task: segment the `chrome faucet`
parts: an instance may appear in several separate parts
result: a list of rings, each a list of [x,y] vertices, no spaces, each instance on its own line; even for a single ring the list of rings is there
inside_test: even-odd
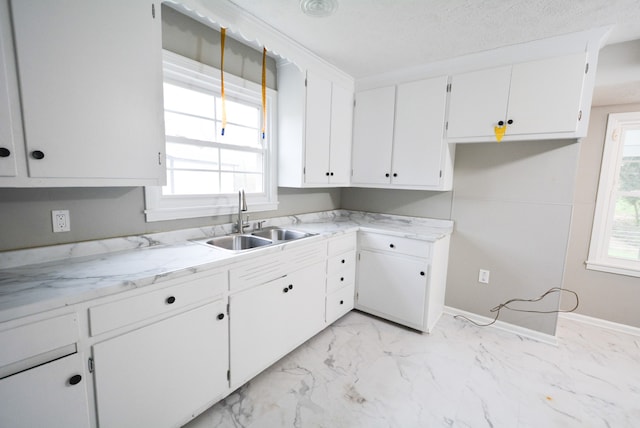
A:
[[[238,200],[238,217],[237,222],[235,225],[236,232],[240,233],[244,233],[244,228],[249,225],[244,223],[242,212],[246,212],[248,210],[246,200],[245,193],[244,189],[239,191]]]

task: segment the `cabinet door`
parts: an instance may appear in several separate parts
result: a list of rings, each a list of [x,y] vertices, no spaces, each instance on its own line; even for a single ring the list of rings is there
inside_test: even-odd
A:
[[[511,71],[511,65],[452,76],[447,136],[451,139],[456,138],[477,137],[481,136],[490,137],[495,135],[494,128],[500,121],[505,121],[508,101]]]
[[[390,174],[394,116],[395,86],[389,86],[356,93],[356,103],[354,113],[353,156],[352,163],[353,169],[352,184],[390,184]]]
[[[228,320],[225,301],[217,301],[106,341],[94,345],[95,374],[98,420],[101,428],[113,427],[124,428],[176,426],[187,421],[197,411],[221,397],[228,387],[227,373],[228,367]]]
[[[117,0],[104,2],[79,0],[56,2],[44,0],[12,1],[12,9],[26,143],[29,156],[29,176],[34,177],[84,178],[122,178],[124,184],[139,183],[159,184],[164,181],[164,145],[160,3]]]
[[[331,122],[331,82],[308,71],[307,76],[306,98],[305,163],[305,184],[327,184],[329,181],[330,167],[329,163]]]
[[[0,426],[14,428],[53,427],[76,428],[85,428],[90,426],[89,419],[85,372],[84,368],[86,361],[81,354],[74,354],[0,380]]]
[[[17,172],[16,163],[16,146],[13,133],[14,121],[18,120],[14,115],[10,94],[10,84],[15,85],[15,75],[11,67],[10,55],[13,55],[13,49],[11,41],[11,27],[7,2],[1,2],[0,5],[0,177],[15,177]]]
[[[410,185],[437,186],[441,179],[443,152],[445,147],[444,134],[447,76],[398,85],[396,104],[394,140],[393,146],[392,183],[400,185]]]
[[[389,254],[372,252],[362,250],[360,254],[358,273],[357,295],[356,308],[416,328],[421,329],[423,324],[426,296],[428,281],[427,263],[423,260]]]
[[[236,388],[272,364],[323,327],[324,319],[324,262],[276,280],[230,296],[230,337],[231,387]]]
[[[330,169],[330,183],[336,185],[348,185],[350,181],[353,120],[353,93],[333,83],[332,90],[331,117]]]
[[[508,125],[506,135],[575,132],[579,122],[581,98],[585,74],[586,58],[586,53],[582,52],[577,54],[513,65],[507,120],[513,120],[512,124]]]

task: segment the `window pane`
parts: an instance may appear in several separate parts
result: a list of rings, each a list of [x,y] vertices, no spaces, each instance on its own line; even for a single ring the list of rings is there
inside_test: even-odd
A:
[[[215,141],[216,133],[216,122],[212,120],[183,115],[178,113],[165,112],[165,133],[169,136],[183,137],[203,141]]]
[[[175,168],[184,169],[198,169],[219,170],[218,153],[218,149],[212,147],[166,142],[167,156],[167,167],[171,169]]]
[[[221,169],[224,171],[253,172],[262,172],[263,166],[262,154],[258,153],[236,151],[232,150],[220,150],[221,164]]]
[[[219,193],[219,175],[217,172],[199,171],[167,170],[167,185],[162,188],[162,195],[184,195],[207,194]]]
[[[180,86],[164,83],[164,109],[169,110],[183,112],[189,114],[214,119],[215,117],[216,99],[213,94],[207,94],[197,91],[184,88]]]
[[[227,115],[227,120],[228,124],[235,124],[257,129],[261,127],[260,120],[261,106],[259,105],[246,104],[235,101],[227,97],[225,100]],[[222,118],[222,103],[220,98],[217,99],[218,117],[221,121]]]
[[[254,128],[248,128],[231,124],[227,124],[224,137],[218,134],[217,141],[224,144],[256,148],[262,148],[263,141],[260,134],[260,129]],[[217,125],[221,127],[221,124]]]
[[[608,253],[609,257],[633,260],[640,260],[640,223],[639,219],[640,201],[640,197],[629,197],[623,196],[616,199],[615,211],[611,236],[609,244]]]
[[[263,191],[262,175],[258,174],[245,174],[221,173],[221,193],[234,193],[242,189],[244,189],[246,193],[262,193]]]

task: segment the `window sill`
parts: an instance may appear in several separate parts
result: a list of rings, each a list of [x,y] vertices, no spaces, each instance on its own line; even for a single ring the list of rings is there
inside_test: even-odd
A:
[[[586,261],[586,268],[590,270],[595,270],[610,273],[629,276],[636,277],[640,277],[640,270],[634,268],[629,266],[617,265],[610,263]]]
[[[214,216],[233,214],[237,213],[238,209],[237,205],[229,205],[225,206],[213,206],[191,207],[167,208],[153,209],[145,210],[146,220],[148,222],[161,221]],[[276,210],[278,206],[278,201],[271,203],[259,203],[249,204],[250,209],[249,213],[254,212],[271,211]]]

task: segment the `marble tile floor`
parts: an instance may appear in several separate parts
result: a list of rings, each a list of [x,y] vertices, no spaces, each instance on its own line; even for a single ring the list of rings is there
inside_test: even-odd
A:
[[[187,428],[251,427],[270,428],[289,427],[304,428],[449,427],[544,428],[555,427],[640,427],[640,337],[615,332],[565,319],[559,321],[557,346],[542,343],[493,328],[480,328],[445,314],[431,334],[421,334],[355,311],[350,313],[288,355],[257,377],[189,423]]]

